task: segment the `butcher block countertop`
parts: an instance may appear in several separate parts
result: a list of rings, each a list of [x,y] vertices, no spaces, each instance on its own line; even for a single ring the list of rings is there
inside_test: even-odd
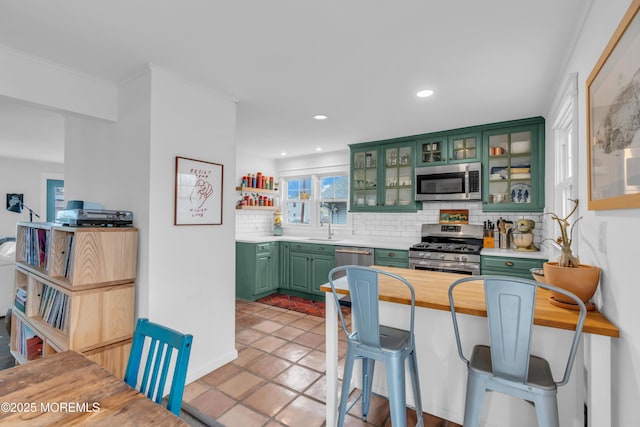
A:
[[[416,307],[421,307],[446,311],[450,310],[448,295],[449,285],[458,279],[470,277],[466,275],[450,273],[389,267],[373,266],[374,267],[404,277],[413,285],[415,291]],[[550,291],[538,288],[534,324],[561,329],[574,330],[579,312],[558,307],[551,304],[549,300]],[[475,282],[467,282],[458,286],[454,292],[456,307],[456,312],[472,315],[486,317],[486,310],[484,298],[483,286]],[[582,332],[613,337],[619,337],[619,331],[600,311],[588,311]],[[391,279],[382,276],[379,286],[380,300],[403,304],[410,304],[410,295],[407,288],[395,286],[390,283]],[[320,288],[326,292],[330,292],[331,288],[326,284]],[[337,293],[348,294],[348,289],[337,289]]]

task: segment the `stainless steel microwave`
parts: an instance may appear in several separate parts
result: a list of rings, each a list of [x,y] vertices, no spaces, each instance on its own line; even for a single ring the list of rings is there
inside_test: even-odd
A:
[[[415,200],[422,201],[460,201],[481,200],[481,162],[438,166],[420,167],[415,169],[416,175],[416,193]]]

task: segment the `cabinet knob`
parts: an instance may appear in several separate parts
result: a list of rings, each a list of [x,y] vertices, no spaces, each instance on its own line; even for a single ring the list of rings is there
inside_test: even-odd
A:
[[[505,264],[506,266],[511,267],[515,264],[511,261],[506,261]]]
[[[387,256],[391,257],[395,257],[395,253],[391,252],[387,254],[389,255]]]

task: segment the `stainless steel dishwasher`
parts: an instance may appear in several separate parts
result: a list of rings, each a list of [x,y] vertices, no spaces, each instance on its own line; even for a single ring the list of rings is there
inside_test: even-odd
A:
[[[349,265],[370,266],[374,264],[374,249],[372,248],[351,247],[343,246],[336,246],[335,251],[335,267]],[[340,275],[336,276],[340,278]]]
[[[374,249],[372,248],[336,246],[335,251],[335,265],[336,267],[348,265],[369,266],[374,265]],[[350,295],[340,297],[340,304],[346,306],[351,307]],[[342,277],[346,274],[342,272],[333,276],[336,278]]]

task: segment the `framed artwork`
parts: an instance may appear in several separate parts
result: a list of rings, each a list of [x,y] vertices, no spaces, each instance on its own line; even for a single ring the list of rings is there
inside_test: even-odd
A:
[[[215,163],[181,157],[176,157],[174,225],[222,225],[222,213],[223,165]]]
[[[439,224],[468,224],[468,210],[440,210],[440,217]]]
[[[23,194],[13,193],[6,193],[6,209],[15,212],[21,212],[22,208],[23,200]]]
[[[598,210],[640,208],[640,13],[640,0],[634,0],[630,6],[587,80],[587,111],[588,177],[588,210]]]

